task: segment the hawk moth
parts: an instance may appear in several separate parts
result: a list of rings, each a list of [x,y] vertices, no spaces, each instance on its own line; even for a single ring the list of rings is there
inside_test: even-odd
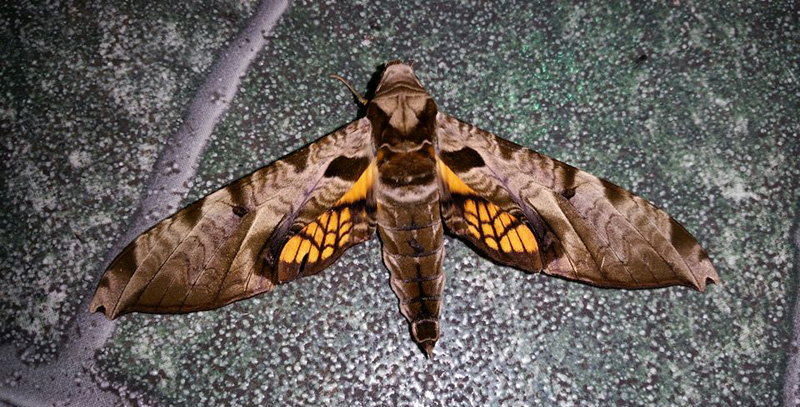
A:
[[[602,287],[643,288],[683,285],[703,291],[708,281],[716,283],[720,280],[706,252],[680,224],[647,201],[611,183],[441,113],[409,65],[396,60],[386,64],[372,99],[364,99],[349,83],[339,77],[366,108],[365,116],[285,157],[250,174],[184,208],[137,237],[111,263],[100,282],[89,308],[112,319],[129,312],[178,313],[212,309],[274,289],[276,285],[319,273],[339,258],[348,248],[380,235],[384,262],[390,273],[390,283],[399,300],[400,310],[409,323],[412,338],[429,358],[440,335],[439,322],[445,278],[443,270],[443,233],[453,234],[493,261],[529,272],[539,272]]]

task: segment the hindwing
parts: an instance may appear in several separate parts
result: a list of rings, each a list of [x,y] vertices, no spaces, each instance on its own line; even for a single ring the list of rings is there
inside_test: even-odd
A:
[[[524,214],[513,209],[509,210],[501,208],[469,187],[443,163],[439,160],[438,169],[442,194],[442,211],[449,231],[465,239],[490,258],[504,264],[518,267],[528,271],[540,271],[542,267],[541,255],[536,237]]]

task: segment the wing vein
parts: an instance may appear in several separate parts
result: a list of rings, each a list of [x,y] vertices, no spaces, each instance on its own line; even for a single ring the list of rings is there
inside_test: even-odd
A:
[[[136,301],[132,304],[138,304],[139,301],[149,285],[163,270],[164,265],[172,256],[186,239],[204,219],[205,219],[209,212],[207,210],[200,218],[179,241],[161,263],[155,273],[148,279],[147,283],[143,285],[142,289],[136,297]],[[139,263],[129,279],[128,279],[120,292],[120,295],[115,304],[114,313],[115,314],[124,295],[127,288],[135,275],[141,268],[141,267],[152,254],[156,245],[155,244],[150,246],[148,253],[143,260]],[[173,224],[178,219],[174,218],[167,228]],[[205,203],[204,203],[197,208],[201,210]],[[218,200],[213,202],[215,203],[219,201]]]
[[[226,269],[221,279],[218,287],[215,293],[213,302],[217,303],[220,294],[225,286],[225,282],[229,275],[232,267],[241,252],[241,248],[244,243],[250,235],[254,225],[256,224],[256,218],[249,224],[247,232],[241,241],[234,257],[228,264]],[[245,288],[246,290],[247,285],[246,283]],[[249,283],[249,276],[248,281]]]
[[[609,202],[609,206],[613,208],[617,215],[623,218],[631,227],[648,245],[658,256],[670,270],[675,277],[680,277],[678,273],[676,273],[675,268],[670,264],[653,244],[650,240],[646,238],[638,228],[624,216],[617,206]],[[696,286],[699,286],[696,278],[692,269],[683,257],[675,249],[670,243],[669,248],[675,252],[687,268]],[[647,218],[648,222],[661,237],[668,241],[667,237],[663,235],[653,222],[650,216],[644,216]],[[589,182],[585,182],[582,186],[587,184],[602,195],[604,193],[598,189],[596,184]],[[649,267],[648,271],[652,274],[655,279],[656,282],[658,279]],[[634,201],[634,203],[639,210],[640,208],[638,202]]]
[[[237,231],[237,228],[241,225],[240,221],[230,232],[225,235],[207,261],[204,262],[202,268],[195,279],[187,289],[183,299],[179,305],[177,310],[181,310],[185,304],[189,296],[194,289],[197,283],[208,270],[208,266],[216,257],[220,250]],[[157,306],[160,306],[169,289],[169,286],[163,295]],[[241,249],[241,242],[239,246]]]

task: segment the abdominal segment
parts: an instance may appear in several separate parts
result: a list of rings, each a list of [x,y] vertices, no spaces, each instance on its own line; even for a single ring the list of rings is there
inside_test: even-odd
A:
[[[383,260],[390,272],[390,283],[399,300],[401,312],[409,322],[412,336],[416,343],[431,357],[433,348],[439,337],[439,319],[445,276],[442,270],[442,261],[444,254],[441,219],[438,198],[438,194],[431,202],[420,202],[415,205],[404,205],[400,207],[393,205],[380,205],[378,216],[378,228],[383,244]]]

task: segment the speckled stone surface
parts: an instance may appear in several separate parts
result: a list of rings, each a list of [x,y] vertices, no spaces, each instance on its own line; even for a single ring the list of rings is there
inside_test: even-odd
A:
[[[426,360],[411,341],[381,261],[377,240],[355,248],[324,273],[282,286],[271,293],[215,311],[176,316],[130,315],[121,318],[114,336],[87,364],[95,372],[92,384],[130,403],[158,405],[655,405],[773,406],[782,404],[797,283],[798,252],[792,241],[800,195],[799,13],[796,2],[773,4],[684,2],[636,7],[605,2],[570,4],[517,2],[297,2],[284,13],[262,54],[248,71],[230,108],[216,128],[183,202],[190,202],[356,118],[357,107],[344,87],[326,76],[337,72],[363,90],[379,64],[392,59],[414,60],[417,73],[443,111],[624,186],[665,209],[689,229],[707,249],[724,282],[700,293],[681,287],[644,291],[605,290],[493,265],[456,240],[446,240],[446,286],[441,339],[434,360]],[[257,2],[144,3],[104,2],[0,5],[0,120],[3,198],[0,202],[0,317],[3,348],[28,364],[45,365],[58,357],[68,328],[108,260],[110,246],[126,229],[164,144],[179,126],[187,105],[217,56],[248,20]],[[26,381],[2,369],[3,389]]]

